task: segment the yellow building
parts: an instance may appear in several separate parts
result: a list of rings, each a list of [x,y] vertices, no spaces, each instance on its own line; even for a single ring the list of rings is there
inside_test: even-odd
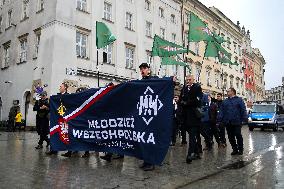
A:
[[[234,87],[237,91],[237,95],[243,97],[245,96],[244,81],[244,76],[242,66],[242,51],[241,51],[243,40],[246,36],[241,31],[240,26],[235,24],[221,12],[221,11],[214,7],[209,8],[204,5],[200,2],[196,0],[189,1],[183,1],[183,5],[184,39],[187,39],[187,35],[190,23],[185,22],[189,19],[189,12],[193,12],[195,14],[206,23],[207,23],[210,30],[224,37],[227,41],[222,44],[222,45],[228,52],[232,54],[232,62],[238,61],[239,65],[237,66],[230,66],[226,64],[221,64],[217,58],[203,58],[206,45],[204,42],[194,43],[196,42],[189,42],[189,49],[196,53],[196,56],[188,55],[188,61],[190,65],[192,73],[195,77],[196,81],[201,83],[202,91],[207,91],[214,95],[217,93],[224,93],[226,89],[230,87]]]
[[[254,78],[256,90],[255,95],[255,99],[256,101],[260,101],[265,99],[265,89],[264,74],[265,72],[264,67],[266,63],[265,60],[260,52],[261,51],[257,48],[255,48],[253,49],[254,61]]]

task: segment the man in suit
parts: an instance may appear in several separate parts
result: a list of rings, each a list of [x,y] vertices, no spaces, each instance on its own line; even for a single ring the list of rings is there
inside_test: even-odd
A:
[[[186,80],[187,84],[182,88],[180,99],[181,99],[181,103],[183,110],[183,116],[185,116],[185,126],[189,134],[189,144],[188,153],[186,159],[186,163],[191,163],[193,159],[198,159],[200,158],[199,153],[202,151],[201,146],[200,132],[201,120],[201,114],[200,110],[201,104],[201,100],[203,95],[202,90],[199,84],[195,83],[193,75],[187,75]]]

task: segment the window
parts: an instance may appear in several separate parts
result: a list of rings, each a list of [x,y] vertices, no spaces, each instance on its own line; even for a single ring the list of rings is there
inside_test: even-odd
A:
[[[10,55],[10,42],[8,42],[3,45],[4,49],[3,61],[4,65],[3,66],[4,68],[9,67]]]
[[[89,37],[85,34],[78,31],[76,33],[76,53],[77,57],[83,58],[87,58],[87,37]]]
[[[40,38],[41,34],[40,30],[38,31],[36,31],[35,34],[36,38],[35,47],[35,52],[34,57],[35,59],[38,55],[39,50]]]
[[[164,40],[165,38],[165,29],[164,28],[160,28],[160,35]]]
[[[20,49],[19,58],[19,62],[22,63],[27,61],[27,36],[19,39],[20,43]]]
[[[43,10],[44,8],[44,0],[37,0],[37,12],[39,12]]]
[[[77,0],[77,9],[83,11],[87,11],[87,0]]]
[[[22,18],[23,20],[27,18],[28,18],[28,6],[29,0],[23,0],[23,9]]]
[[[198,66],[196,67],[196,71],[195,78],[196,82],[200,82],[201,68],[202,67]]]
[[[126,46],[126,68],[131,69],[135,68],[134,67],[134,52],[135,48],[130,46]]]
[[[195,52],[198,57],[199,55],[199,42],[195,42]]]
[[[236,86],[238,92],[239,90],[239,79],[236,80]]]
[[[178,75],[178,65],[172,65],[173,69],[173,75],[176,76]]]
[[[173,14],[171,14],[171,19],[170,17],[171,23],[176,23],[175,15]]]
[[[241,51],[241,46],[239,44],[238,47],[239,56],[241,56],[242,52]]]
[[[231,49],[230,44],[231,44],[230,39],[230,37],[227,37],[227,48],[230,49]]]
[[[105,2],[104,5],[104,19],[105,19],[109,21],[111,21],[112,17],[112,5],[108,3]]]
[[[9,10],[8,12],[7,23],[7,27],[5,28],[9,28],[11,26],[12,22],[12,10]]]
[[[172,42],[176,42],[176,34],[174,33],[172,33]]]
[[[146,36],[151,37],[152,37],[152,23],[151,23],[147,21],[146,22]]]
[[[217,33],[217,29],[213,27],[212,30],[216,35]]]
[[[210,81],[211,74],[209,69],[207,69],[206,72],[206,76],[207,86],[211,86],[211,79]]]
[[[190,14],[191,13],[187,12],[184,14],[186,15],[185,18],[185,24],[189,24],[190,20]]]
[[[215,85],[218,90],[220,88],[220,84],[221,76],[219,72],[216,72],[215,75]]]
[[[0,16],[0,33],[2,33],[2,20],[3,22],[2,16]]]
[[[145,52],[147,53],[147,62],[150,66],[152,64],[153,60],[152,55],[151,57],[151,52],[149,51]]]
[[[107,45],[107,46],[103,48],[103,50],[106,55],[106,57],[103,56],[104,58],[103,62],[105,63],[112,64],[112,54],[113,44],[111,44]]]
[[[230,86],[232,89],[233,85],[233,77],[230,77]]]
[[[151,2],[149,0],[145,0],[145,9],[149,11],[150,11],[151,6]]]
[[[159,8],[159,16],[160,18],[164,18],[164,9],[160,7]]]
[[[233,42],[234,48],[234,53],[237,53],[237,46],[236,42]]]
[[[130,30],[133,30],[133,25],[132,21],[133,19],[132,14],[127,12],[126,15],[126,28]]]

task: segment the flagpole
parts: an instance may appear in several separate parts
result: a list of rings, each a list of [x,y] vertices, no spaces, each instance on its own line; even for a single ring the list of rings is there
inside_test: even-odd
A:
[[[185,46],[184,31],[184,16],[183,12],[184,8],[184,0],[182,0],[181,13],[181,19],[182,31],[182,35],[183,47]],[[183,75],[184,76],[183,78],[183,82],[185,86],[186,83],[186,79],[185,81],[186,73],[186,66],[184,66],[183,73],[184,71]],[[187,57],[185,57],[185,53],[183,53],[183,61],[184,59],[187,64]],[[188,50],[188,44],[187,47],[187,55],[188,53],[189,48]]]
[[[98,56],[99,52],[98,54],[98,48],[97,51],[97,75],[98,85],[98,89],[100,87],[99,82],[100,73],[99,72],[99,60]]]

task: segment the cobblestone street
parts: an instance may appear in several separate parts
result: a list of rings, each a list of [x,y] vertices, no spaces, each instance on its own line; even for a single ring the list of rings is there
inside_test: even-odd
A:
[[[145,172],[139,169],[139,165],[143,162],[131,157],[125,157],[124,160],[113,160],[110,164],[99,158],[99,153],[92,152],[90,157],[86,159],[80,157],[81,153],[77,154],[70,158],[61,157],[62,151],[58,155],[46,156],[45,152],[49,149],[35,150],[38,138],[37,134],[33,132],[1,132],[0,139],[0,155],[1,159],[0,188],[259,188],[284,188],[284,163],[283,159],[284,141],[284,134],[282,130],[277,132],[255,130],[252,132],[248,131],[247,127],[243,127],[243,131],[245,146],[245,151],[243,156],[232,157],[230,145],[225,149],[218,149],[215,143],[215,149],[211,152],[204,152],[201,160],[197,160],[190,164],[185,164],[185,159],[187,148],[183,147],[179,144],[169,149],[167,156],[162,166],[157,168],[151,172]]]

